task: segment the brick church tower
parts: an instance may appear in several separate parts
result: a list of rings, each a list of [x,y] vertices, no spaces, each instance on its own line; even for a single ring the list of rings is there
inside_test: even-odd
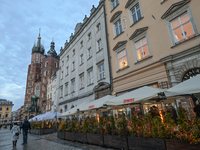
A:
[[[31,118],[41,113],[45,113],[47,111],[44,109],[46,106],[47,100],[46,92],[47,94],[47,89],[48,79],[52,79],[51,78],[59,68],[59,58],[54,48],[54,44],[55,44],[52,40],[50,48],[46,56],[45,51],[43,44],[42,46],[41,41],[40,32],[38,38],[37,42],[37,46],[35,43],[32,49],[31,63],[28,67],[27,79],[25,95],[24,108],[24,116],[28,116],[28,118]]]

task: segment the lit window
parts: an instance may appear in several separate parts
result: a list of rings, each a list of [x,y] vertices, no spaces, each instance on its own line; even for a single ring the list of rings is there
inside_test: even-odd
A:
[[[92,49],[90,47],[88,50],[88,58],[91,58],[92,56]]]
[[[142,18],[139,4],[135,5],[137,6],[134,6],[131,10],[133,21],[133,23],[135,23]]]
[[[93,83],[94,81],[93,74],[93,70],[89,70],[91,71],[88,71],[88,83],[89,85]]]
[[[172,21],[171,20],[171,25],[173,32],[174,37],[175,39],[175,43],[179,43],[192,37],[195,35],[194,32],[190,19],[188,15],[188,13],[186,13],[178,17]]]
[[[98,50],[99,52],[102,48],[102,40],[100,40],[102,39],[98,40]]]
[[[99,78],[100,80],[105,78],[104,64],[102,64],[98,67],[99,69]]]
[[[120,52],[118,53],[117,54],[118,61],[119,69],[122,69],[128,66],[128,64],[126,50],[125,49]]]
[[[136,42],[135,44],[137,56],[137,60],[139,61],[146,58],[150,56],[149,49],[147,41],[147,39],[145,36],[144,38]]]
[[[83,88],[85,84],[84,79],[84,75],[81,75],[80,78],[80,88]]]
[[[123,32],[122,27],[121,19],[120,19],[114,23],[115,29],[115,31],[116,33],[115,32],[116,36],[117,36],[121,34]]]

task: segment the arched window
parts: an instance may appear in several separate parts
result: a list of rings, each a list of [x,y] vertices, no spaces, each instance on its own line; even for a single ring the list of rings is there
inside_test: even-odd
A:
[[[45,62],[45,67],[48,67],[48,61]]]
[[[39,84],[35,86],[35,94],[38,98],[40,94],[40,85]]]
[[[185,73],[185,75],[183,77],[182,81],[188,80],[189,79],[197,75],[198,74],[200,74],[200,68],[196,68],[192,69]]]

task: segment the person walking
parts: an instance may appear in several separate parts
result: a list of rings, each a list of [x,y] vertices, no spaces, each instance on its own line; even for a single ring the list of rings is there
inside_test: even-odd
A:
[[[28,130],[31,130],[30,123],[27,119],[27,115],[25,118],[25,120],[22,125],[21,127],[23,130],[23,141],[22,145],[27,144],[27,142]]]
[[[16,146],[17,142],[17,141],[19,138],[19,134],[21,134],[19,126],[18,127],[17,123],[14,123],[14,125],[11,130],[12,136],[13,147]]]

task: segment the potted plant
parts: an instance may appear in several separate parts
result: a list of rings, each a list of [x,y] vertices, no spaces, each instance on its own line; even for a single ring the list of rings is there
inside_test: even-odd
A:
[[[74,128],[75,134],[74,132],[75,140],[75,141],[85,143],[87,143],[87,134],[86,134],[88,131],[88,122],[86,118],[83,122],[83,125],[81,125],[79,121],[76,121],[75,130]]]
[[[65,139],[65,136],[66,124],[63,120],[61,123],[60,121],[58,128],[57,137],[61,139]]]
[[[74,120],[70,121],[67,120],[66,122],[66,126],[65,139],[71,141],[75,141],[74,134],[74,130],[76,122]]]

